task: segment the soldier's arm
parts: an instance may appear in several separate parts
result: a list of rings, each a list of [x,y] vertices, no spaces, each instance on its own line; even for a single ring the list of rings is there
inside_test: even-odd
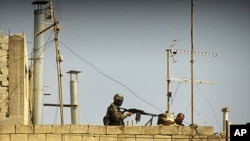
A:
[[[117,108],[113,108],[114,114],[114,118],[117,120],[121,120],[126,118],[127,116],[127,114],[125,114],[127,113],[123,114],[119,111],[118,110]]]

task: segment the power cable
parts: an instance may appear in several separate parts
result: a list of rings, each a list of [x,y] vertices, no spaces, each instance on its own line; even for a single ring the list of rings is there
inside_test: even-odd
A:
[[[175,96],[176,96],[179,89],[180,85],[181,82],[178,83],[178,84],[175,92],[172,99],[172,107],[173,105]]]
[[[85,59],[84,59],[81,57],[75,52],[71,49],[65,44],[63,42],[59,41],[63,46],[64,46],[72,53],[81,60],[86,63],[91,67],[97,72],[99,73],[110,80],[115,82],[126,88],[129,92],[139,99],[145,103],[146,103],[151,106],[160,111],[161,112],[163,111],[161,110],[157,107],[151,104],[140,97],[128,87],[124,84],[117,80],[109,76],[103,72],[102,72],[96,67]]]
[[[80,104],[78,105],[80,110],[83,115],[83,116],[87,122],[88,125],[89,123],[89,122],[85,114],[84,113],[82,108]],[[67,87],[67,88],[71,88],[70,87],[65,78],[64,76],[63,79],[64,80]]]
[[[22,60],[24,58],[30,55],[30,54],[32,54],[34,51],[31,52],[28,54],[21,57],[20,58],[14,61],[10,62],[8,64],[0,66],[0,68],[4,67],[10,64],[14,63],[19,61]],[[43,46],[47,46],[47,47],[51,45],[48,45],[50,43],[54,40],[52,40],[44,44]],[[3,55],[3,56],[6,56],[6,55]],[[2,57],[1,55],[0,57]],[[47,45],[48,45],[48,46]]]
[[[215,109],[214,111],[212,104],[210,102],[205,96],[201,90],[198,84],[197,87],[203,97],[208,103],[214,115],[217,125],[220,129],[221,131],[221,126],[220,128],[219,123],[215,113]]]
[[[204,117],[201,116],[199,112],[195,109],[196,114],[202,119],[205,124],[207,124],[207,122]]]

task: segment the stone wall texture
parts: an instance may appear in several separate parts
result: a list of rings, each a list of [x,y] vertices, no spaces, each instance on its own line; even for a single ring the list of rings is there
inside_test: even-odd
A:
[[[3,36],[3,32],[0,32],[0,125],[21,124],[27,125],[30,121],[30,117],[29,113],[30,109],[29,102],[30,98],[29,93],[29,75],[28,56],[25,35],[21,33],[19,34],[14,34],[7,36]]]
[[[10,126],[6,125],[4,126],[0,126],[0,141],[192,141],[226,141],[226,138],[222,135],[214,135],[213,127],[209,126],[194,127],[184,126],[186,127],[178,126],[109,126],[87,125],[12,125]]]

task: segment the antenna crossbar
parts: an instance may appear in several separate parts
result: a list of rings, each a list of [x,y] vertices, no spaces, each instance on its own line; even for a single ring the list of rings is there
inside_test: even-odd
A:
[[[166,79],[169,81],[169,80],[175,82],[189,83],[191,83],[191,79],[187,79],[175,78]],[[198,84],[205,84],[212,85],[215,83],[211,81],[199,80],[195,80],[194,82]]]
[[[54,22],[54,23],[42,30],[36,33],[35,34],[36,37],[48,30],[53,27],[60,22]]]
[[[215,57],[218,55],[216,53],[212,53],[198,52],[194,52],[195,55],[201,55],[206,56]],[[182,53],[191,54],[192,52],[191,51],[181,50],[173,49],[170,51],[178,53]]]

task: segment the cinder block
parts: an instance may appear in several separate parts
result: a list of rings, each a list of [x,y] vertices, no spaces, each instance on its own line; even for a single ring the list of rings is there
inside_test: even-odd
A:
[[[117,135],[107,135],[103,136],[100,136],[100,141],[119,141],[117,139]]]
[[[154,135],[154,141],[172,141],[171,136],[167,135]]]
[[[34,125],[33,129],[34,127],[34,133],[41,133],[39,134],[44,133],[53,133],[53,129],[52,125]]]
[[[47,134],[47,141],[62,141],[62,134]]]
[[[188,126],[177,126],[177,134],[180,135],[195,135],[195,130],[192,128]]]
[[[176,134],[183,135],[210,135],[214,134],[214,130],[212,126],[199,126],[195,127],[187,126],[177,126],[177,131],[178,133]]]
[[[159,126],[145,126],[141,129],[143,129],[142,132],[143,130],[143,134],[151,135],[155,134],[159,134],[160,133],[159,128]]]
[[[99,134],[102,135],[107,134],[107,127],[105,126],[99,126]]]
[[[3,112],[6,117],[6,112],[8,111],[8,107],[4,104],[0,107],[0,111],[2,114]],[[1,104],[1,99],[0,102]]]
[[[7,65],[8,67],[8,62],[3,60],[2,61],[2,57],[0,57],[0,66],[1,70],[2,70],[3,69],[7,69],[8,71]],[[0,71],[2,72],[0,74],[3,75],[8,76],[7,75],[9,74],[3,74],[2,71]]]
[[[3,50],[8,50],[8,44],[7,43],[3,43],[5,42],[3,38],[2,41],[2,43],[0,45],[0,49]]]
[[[203,135],[213,135],[214,133],[214,128],[211,126],[198,126],[197,129],[198,134]]]
[[[153,141],[154,139],[153,135],[136,135],[136,141]]]
[[[5,50],[1,49],[0,52],[0,56],[8,56],[8,54],[7,50]]]
[[[0,141],[10,141],[10,134],[0,134]]]
[[[175,140],[178,141],[189,141],[192,139],[190,137],[192,136],[186,135],[172,135],[172,140],[175,141]]]
[[[82,138],[80,134],[64,134],[64,140],[63,141],[82,141]],[[51,141],[55,141],[55,140],[51,140]],[[86,140],[86,141],[89,141],[89,140]],[[50,141],[49,139],[48,141]],[[84,140],[85,141],[85,140]]]
[[[144,127],[140,126],[125,126],[125,129],[124,134],[132,135],[131,134],[133,135],[142,134],[142,128]]]
[[[3,133],[15,133],[15,125],[2,125],[4,126],[0,126],[0,134]]]
[[[5,87],[9,86],[9,81],[2,81],[2,86]]]
[[[135,135],[118,135],[117,140],[120,141],[137,141],[135,139]]]
[[[107,132],[108,136],[109,134],[113,135],[116,134],[120,134],[124,133],[125,127],[126,126],[107,126]]]
[[[207,137],[207,141],[227,141],[226,138],[226,136],[222,135],[208,135]]]
[[[3,116],[6,117],[6,113],[8,112],[8,107],[4,105],[5,106],[0,107],[0,112],[3,113]]]
[[[6,87],[0,87],[0,93],[8,93],[8,88]]]
[[[163,125],[159,126],[160,130],[159,128],[160,132],[159,134],[162,135],[177,135],[177,126],[161,126]]]
[[[70,127],[72,126],[68,125],[53,125],[53,129],[54,133],[58,134],[59,132],[59,134],[66,133],[71,133],[71,128]]]
[[[28,141],[47,141],[46,138],[46,134],[29,134],[28,137]]]
[[[82,141],[100,141],[100,136],[98,135],[94,135],[92,136],[87,134],[83,134],[82,137]],[[64,140],[67,141],[69,140]]]
[[[9,73],[8,69],[9,68],[2,68],[2,63],[0,61],[1,67],[0,68],[1,74],[6,75],[6,76],[9,74],[8,71]],[[1,58],[2,58],[2,57],[1,56]]]
[[[207,141],[207,136],[205,135],[196,135],[192,136],[189,137],[192,137],[194,141]],[[218,141],[218,137],[217,140]],[[210,139],[209,141],[211,141]]]
[[[11,140],[9,141],[28,141],[28,134],[11,134]]]
[[[88,133],[88,125],[71,125],[71,133]]]
[[[101,126],[89,125],[88,128],[88,133],[91,134],[106,134],[107,130],[107,126]]]
[[[32,125],[16,125],[16,133],[34,133],[34,130]]]
[[[2,107],[4,105],[4,106],[8,106],[6,104],[3,104],[3,101],[7,102],[8,94],[9,93],[0,93],[0,103],[2,103]]]

